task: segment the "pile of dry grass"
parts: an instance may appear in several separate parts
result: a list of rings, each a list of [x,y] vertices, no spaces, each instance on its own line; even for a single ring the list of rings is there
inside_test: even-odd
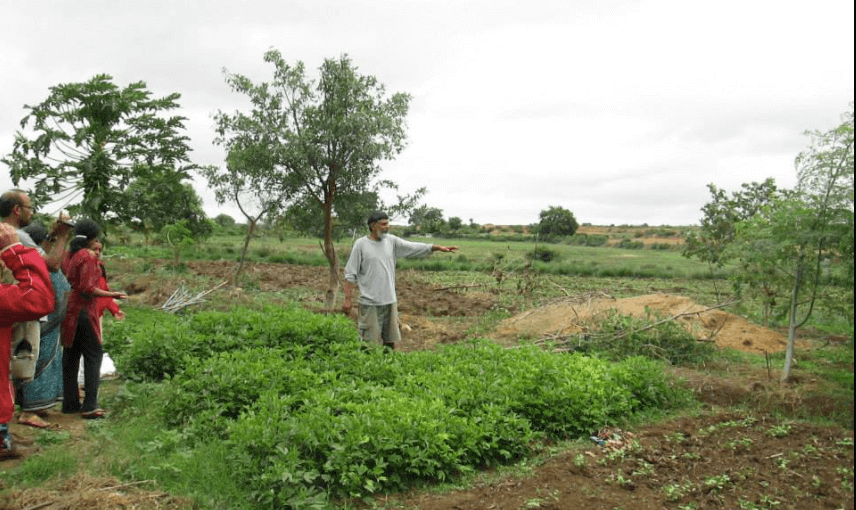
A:
[[[96,478],[86,474],[78,474],[61,483],[57,488],[37,487],[21,490],[9,490],[0,501],[0,510],[177,510],[189,510],[197,507],[189,500],[172,496],[164,492],[148,490],[155,483],[151,481],[122,483],[112,478]]]

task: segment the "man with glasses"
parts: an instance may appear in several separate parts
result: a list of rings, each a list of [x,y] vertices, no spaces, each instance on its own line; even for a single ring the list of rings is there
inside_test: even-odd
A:
[[[21,230],[30,224],[33,218],[35,211],[30,199],[24,191],[15,188],[0,195],[0,221],[8,224],[14,227],[18,232],[19,241],[26,246],[35,247],[35,244],[27,233]]]
[[[9,224],[16,229],[21,244],[28,247],[36,248],[43,257],[52,272],[59,270],[66,252],[67,242],[74,226],[66,222],[58,221],[52,228],[46,244],[47,250],[34,242],[29,234],[23,230],[32,222],[36,210],[27,194],[23,190],[13,189],[0,195],[0,222]]]

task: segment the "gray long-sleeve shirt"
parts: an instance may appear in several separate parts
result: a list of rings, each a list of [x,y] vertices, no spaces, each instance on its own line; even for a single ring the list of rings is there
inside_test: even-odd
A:
[[[366,235],[355,242],[345,268],[345,279],[350,282],[358,284],[360,292],[359,303],[374,306],[383,306],[397,302],[395,287],[395,263],[398,258],[416,258],[428,256],[432,251],[432,244],[407,241],[393,235],[388,234],[378,241],[373,241]]]

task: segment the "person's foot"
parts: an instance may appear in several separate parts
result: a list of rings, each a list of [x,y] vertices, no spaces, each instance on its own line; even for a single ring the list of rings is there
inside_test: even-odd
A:
[[[49,423],[45,421],[36,413],[22,412],[19,416],[17,421],[20,424],[43,429],[50,427]]]
[[[4,423],[0,429],[0,460],[12,459],[22,457],[22,452],[12,444],[7,425]]]
[[[8,448],[4,446],[5,447],[0,447],[0,461],[10,459],[15,459],[20,458],[23,454],[20,449],[15,446],[10,444]]]
[[[103,418],[107,415],[104,410],[99,408],[91,411],[82,412],[81,416],[85,419],[99,419]]]

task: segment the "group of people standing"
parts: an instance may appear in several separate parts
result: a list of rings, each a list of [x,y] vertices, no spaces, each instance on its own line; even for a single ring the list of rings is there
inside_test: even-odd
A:
[[[5,273],[11,273],[11,282],[0,285],[0,459],[20,456],[20,452],[12,443],[8,425],[13,416],[16,399],[21,408],[18,423],[47,429],[52,425],[44,420],[49,410],[62,400],[62,413],[79,413],[83,418],[94,419],[104,417],[105,413],[98,405],[98,390],[102,357],[101,317],[107,308],[119,321],[125,317],[113,299],[124,299],[126,294],[110,291],[106,281],[106,273],[101,257],[100,227],[93,221],[84,219],[72,224],[67,218],[59,218],[49,230],[32,222],[35,211],[27,194],[19,189],[0,194],[0,251]],[[32,380],[12,382],[10,375],[11,345],[13,329],[28,321],[38,321],[39,339],[39,354]],[[78,374],[81,356],[83,360],[84,382],[84,398],[81,404],[78,382]]]

